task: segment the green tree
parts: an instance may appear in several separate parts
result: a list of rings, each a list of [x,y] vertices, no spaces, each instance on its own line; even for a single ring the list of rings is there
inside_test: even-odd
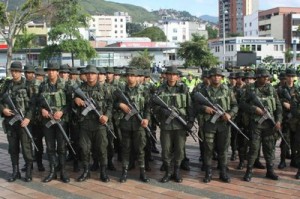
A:
[[[71,53],[72,59],[72,66],[74,66],[74,57],[84,60],[88,60],[96,56],[96,52],[94,48],[90,44],[88,40],[84,40],[81,35],[79,29],[81,27],[88,27],[88,20],[90,19],[89,15],[83,12],[77,0],[69,1],[71,0],[53,0],[53,8],[54,13],[50,20],[51,29],[48,34],[49,40],[53,43],[47,46],[42,50],[41,54],[41,58],[48,61],[51,57],[59,55],[63,52],[67,52]]]
[[[156,27],[148,27],[150,28],[145,28],[145,29],[137,33],[132,34],[132,37],[147,37],[151,39],[151,41],[166,41],[166,39],[167,39],[165,34],[164,33],[160,28]]]
[[[290,63],[291,62],[293,58],[293,54],[291,49],[289,47],[289,50],[288,48],[286,52],[285,50],[284,56],[285,54],[285,59],[286,63]]]
[[[144,28],[141,24],[137,23],[126,23],[126,30],[127,34],[132,35],[130,34],[137,33],[143,30]]]
[[[275,61],[273,56],[269,55],[267,56],[262,60],[264,63],[271,64]]]
[[[11,62],[12,61],[13,49],[15,41],[15,38],[19,33],[28,21],[29,21],[38,14],[41,10],[41,0],[27,0],[22,4],[14,9],[10,11],[8,11],[9,0],[5,0],[0,2],[0,33],[3,37],[8,45],[7,53],[6,72],[8,76]]]
[[[139,52],[139,55],[132,58],[132,59],[129,64],[130,66],[143,69],[150,69],[152,60],[154,59],[154,56],[149,53],[147,49],[146,48],[143,52]]]
[[[185,59],[184,67],[194,66],[198,66],[202,68],[200,69],[209,68],[218,64],[219,64],[218,58],[214,56],[210,51],[209,46],[208,48],[208,43],[204,36],[200,36],[199,34],[193,34],[192,36],[192,40],[181,43],[178,52],[179,57]]]
[[[208,31],[208,39],[213,39],[218,37],[218,30],[214,29],[210,26],[207,26],[206,30]]]

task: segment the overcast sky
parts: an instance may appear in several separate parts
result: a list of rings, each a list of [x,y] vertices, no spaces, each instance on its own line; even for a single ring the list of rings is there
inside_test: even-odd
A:
[[[218,0],[106,0],[121,3],[126,3],[140,6],[145,8],[150,11],[154,10],[163,9],[174,9],[180,11],[187,11],[196,16],[206,15],[217,16],[218,14]],[[300,0],[260,0],[259,5],[260,9],[263,10],[272,8],[277,7],[300,7]]]

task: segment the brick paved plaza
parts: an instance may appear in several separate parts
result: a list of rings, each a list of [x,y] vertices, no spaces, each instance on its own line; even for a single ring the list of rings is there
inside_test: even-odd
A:
[[[0,155],[1,159],[0,170],[0,198],[16,199],[25,198],[39,198],[41,199],[60,198],[128,198],[132,199],[139,198],[182,198],[186,199],[195,198],[276,198],[284,199],[289,198],[299,198],[300,194],[300,180],[293,179],[297,169],[289,167],[281,171],[277,169],[279,158],[279,148],[276,146],[276,172],[280,177],[280,181],[272,181],[264,177],[266,171],[255,169],[253,178],[251,182],[245,182],[241,180],[245,170],[241,171],[235,169],[239,160],[233,162],[229,160],[229,173],[232,178],[232,182],[228,184],[219,181],[218,176],[218,172],[214,166],[213,172],[213,179],[211,183],[207,184],[202,182],[204,174],[200,169],[201,163],[198,162],[199,154],[198,143],[195,143],[189,136],[187,146],[187,154],[191,161],[191,172],[182,171],[183,177],[183,183],[179,184],[172,182],[163,184],[158,181],[165,174],[159,170],[161,164],[160,155],[154,155],[154,162],[151,162],[152,171],[147,173],[151,180],[148,184],[143,183],[138,180],[139,174],[138,168],[129,172],[129,179],[126,183],[122,184],[118,182],[121,170],[121,164],[115,160],[118,171],[114,172],[108,171],[112,182],[106,183],[100,182],[98,172],[91,172],[91,178],[86,182],[79,183],[74,180],[81,174],[72,172],[72,164],[68,162],[68,173],[72,180],[68,185],[56,180],[46,184],[41,181],[49,172],[38,172],[35,163],[33,173],[33,181],[30,183],[25,183],[22,179],[12,183],[5,181],[12,171],[11,162],[7,150],[8,145],[6,137],[1,128],[0,135]],[[44,163],[48,171],[48,163],[44,155]],[[20,158],[20,168],[24,163],[23,158]],[[24,177],[24,172],[21,176]],[[260,159],[264,162],[263,158]]]

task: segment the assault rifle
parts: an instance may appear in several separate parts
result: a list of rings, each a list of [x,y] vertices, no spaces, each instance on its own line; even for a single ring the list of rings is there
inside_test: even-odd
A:
[[[81,114],[84,116],[86,116],[90,111],[94,111],[98,117],[99,117],[104,114],[101,113],[97,110],[95,100],[94,102],[93,98],[88,98],[84,93],[79,87],[73,87],[74,91],[84,102],[86,106],[86,107],[82,112]],[[114,133],[108,125],[106,122],[105,124],[103,124],[106,128],[111,134],[116,140],[116,137]]]
[[[4,101],[12,110],[14,114],[14,116],[9,122],[9,123],[11,126],[15,124],[14,123],[18,121],[22,122],[24,119],[24,115],[21,109],[17,109],[10,96],[8,93],[6,93],[3,95],[3,99]],[[30,138],[31,142],[36,150],[37,151],[39,151],[35,143],[32,135],[29,130],[27,126],[23,127],[28,137]]]
[[[210,122],[214,124],[220,117],[226,113],[224,109],[218,104],[214,104],[201,93],[200,92],[196,92],[194,95],[194,98],[196,102],[202,104],[206,106],[208,106],[214,109],[215,113],[212,118]],[[241,130],[232,120],[228,120],[229,123],[242,135],[248,140],[250,139],[241,131]]]
[[[155,93],[152,97],[153,102],[162,108],[168,111],[169,111],[169,115],[166,121],[165,122],[166,124],[170,124],[171,121],[176,118],[184,127],[194,140],[196,142],[197,142],[196,137],[200,141],[202,142],[203,140],[199,137],[189,128],[188,127],[187,123],[180,115],[178,110],[174,107],[170,107],[156,94]]]
[[[131,111],[130,112],[126,114],[125,119],[126,120],[128,121],[131,117],[135,115],[138,119],[141,122],[143,119],[140,113],[139,112],[137,107],[135,103],[127,97],[126,96],[118,87],[114,92],[114,95],[123,102],[129,107]],[[152,138],[156,143],[157,141],[157,139],[153,136],[151,131],[149,127],[145,127],[146,133],[148,137],[152,137]]]
[[[54,125],[56,124],[57,125],[65,140],[71,149],[74,155],[76,155],[76,153],[73,147],[72,146],[71,142],[66,133],[63,127],[60,122],[62,120],[58,120],[54,119],[54,112],[52,108],[50,106],[47,100],[44,95],[42,95],[42,99],[44,100],[46,107],[46,108],[49,112],[49,116],[50,120],[47,122],[45,126],[48,128],[49,128]]]
[[[264,111],[264,115],[259,119],[258,123],[261,124],[266,120],[270,120],[275,127],[276,125],[276,123],[274,119],[267,108],[266,108],[256,95],[253,92],[250,96],[250,99],[252,99],[254,103],[254,105],[255,105]],[[282,132],[279,128],[278,131],[281,137],[288,147],[289,149],[290,147],[288,143],[284,137]]]

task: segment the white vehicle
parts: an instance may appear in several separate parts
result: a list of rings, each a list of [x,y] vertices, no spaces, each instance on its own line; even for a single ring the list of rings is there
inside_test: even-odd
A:
[[[6,69],[4,68],[0,68],[0,79],[5,79],[6,77]]]

